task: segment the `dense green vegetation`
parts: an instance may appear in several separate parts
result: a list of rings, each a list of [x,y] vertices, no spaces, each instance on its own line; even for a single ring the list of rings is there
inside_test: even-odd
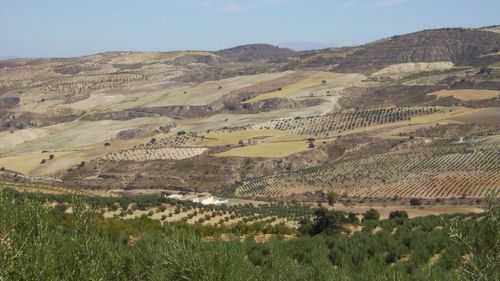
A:
[[[366,219],[361,222],[351,214],[320,209],[315,212],[315,219],[302,225],[302,231],[308,226],[310,231],[294,240],[282,240],[279,235],[264,244],[256,243],[250,235],[242,242],[238,239],[227,241],[218,240],[209,242],[203,239],[204,233],[197,232],[195,225],[181,224],[165,224],[143,217],[132,220],[104,219],[98,214],[91,211],[79,197],[68,198],[74,207],[73,214],[66,214],[58,208],[49,208],[33,195],[20,194],[0,189],[0,280],[306,280],[459,280],[467,277],[471,280],[499,280],[498,260],[500,232],[500,206],[492,206],[485,215],[461,215],[407,219],[404,214],[395,214],[391,220]],[[349,227],[362,227],[361,231],[350,231]],[[462,257],[467,257],[468,262],[464,264]]]
[[[169,199],[162,195],[127,195],[115,197],[101,197],[78,194],[23,194],[11,189],[7,189],[3,190],[15,197],[23,196],[41,203],[50,203],[63,204],[69,202],[77,201],[88,206],[92,209],[108,208],[113,209],[118,208],[127,209],[132,203],[134,209],[142,210],[146,210],[150,208],[159,207],[163,204],[176,205],[178,209],[189,210],[196,208],[202,208],[208,211],[213,211],[231,213],[235,213],[236,217],[251,216],[257,214],[269,217],[274,216],[280,218],[297,219],[312,216],[314,212],[310,205],[294,202],[274,202],[257,205],[249,204],[226,206],[228,205],[204,205],[190,201],[180,201],[173,199]]]

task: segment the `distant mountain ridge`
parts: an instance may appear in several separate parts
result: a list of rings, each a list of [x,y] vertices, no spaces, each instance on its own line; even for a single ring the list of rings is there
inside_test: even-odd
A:
[[[298,51],[269,44],[254,44],[242,45],[217,51],[185,51],[163,52],[145,52],[141,54],[150,54],[149,64],[156,57],[160,58],[166,54],[182,53],[185,54],[175,59],[174,65],[187,65],[195,63],[209,65],[220,65],[230,61],[239,62],[266,61],[283,69],[293,69],[315,67],[324,67],[336,72],[354,72],[371,73],[390,65],[413,62],[452,62],[457,65],[483,65],[500,60],[499,52],[500,46],[500,26],[489,26],[475,29],[455,28],[448,28],[425,30],[402,35],[397,35],[359,46],[302,51]],[[108,56],[134,56],[142,52],[108,52],[99,54],[105,61]],[[80,59],[94,56],[86,56],[69,59]],[[6,65],[6,60],[2,63]]]
[[[4,56],[0,56],[0,61],[9,60],[17,59],[18,57],[10,55],[6,55]]]

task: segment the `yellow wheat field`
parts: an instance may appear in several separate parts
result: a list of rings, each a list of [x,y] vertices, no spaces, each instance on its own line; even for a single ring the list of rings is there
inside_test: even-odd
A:
[[[440,97],[449,97],[451,96],[462,101],[481,100],[487,99],[494,98],[500,95],[500,91],[492,90],[484,90],[466,89],[461,90],[443,90],[434,92],[427,95],[432,95]]]

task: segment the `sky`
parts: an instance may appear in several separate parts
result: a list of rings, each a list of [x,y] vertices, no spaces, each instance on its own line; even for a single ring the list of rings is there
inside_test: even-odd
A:
[[[0,56],[31,57],[63,57],[78,56],[108,51],[161,51],[184,50],[217,50],[244,44],[257,43],[281,44],[285,42],[299,46],[324,46],[334,44],[338,46],[349,46],[365,43],[394,35],[413,32],[425,29],[447,27],[477,27],[500,24],[500,0],[495,0],[0,0]]]

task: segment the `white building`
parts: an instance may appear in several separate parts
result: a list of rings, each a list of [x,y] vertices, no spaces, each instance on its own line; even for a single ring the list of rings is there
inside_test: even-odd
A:
[[[179,194],[172,194],[168,196],[167,197],[167,198],[177,200],[186,201],[190,201],[196,203],[200,203],[204,205],[218,205],[227,204],[228,202],[229,201],[221,198],[215,197],[208,193],[202,193],[198,195],[192,194],[181,195]]]
[[[183,199],[183,195],[177,194],[172,194],[168,196],[167,197],[167,198],[172,199],[178,200],[182,200]]]
[[[220,199],[222,198],[217,198],[213,196],[211,196],[206,198],[205,198],[200,201],[201,204],[206,205],[218,205],[227,204],[228,202],[228,200]]]

